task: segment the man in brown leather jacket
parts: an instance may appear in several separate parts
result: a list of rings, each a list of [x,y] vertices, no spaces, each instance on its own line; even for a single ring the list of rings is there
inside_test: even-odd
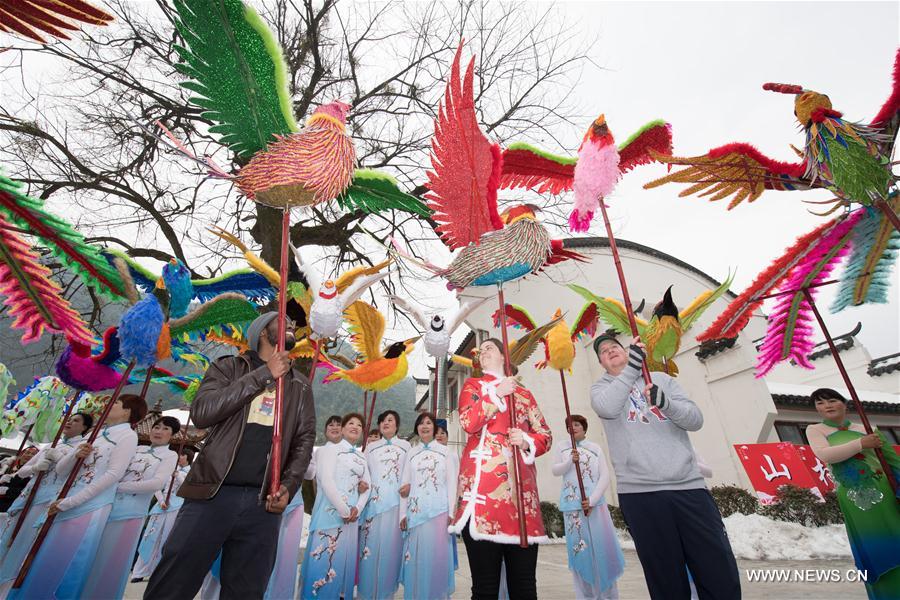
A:
[[[246,331],[250,350],[243,355],[220,358],[210,366],[198,390],[191,409],[191,417],[196,426],[209,430],[203,446],[178,494],[185,499],[163,551],[161,561],[151,577],[144,595],[149,600],[194,598],[218,554],[222,553],[220,598],[263,598],[275,559],[281,514],[300,486],[311,457],[315,436],[315,412],[311,387],[306,377],[292,366],[287,352],[276,352],[277,326],[274,313],[266,313],[257,318]],[[283,418],[281,489],[274,495],[267,493],[272,435],[275,379],[286,377]],[[289,339],[285,348],[294,344]]]

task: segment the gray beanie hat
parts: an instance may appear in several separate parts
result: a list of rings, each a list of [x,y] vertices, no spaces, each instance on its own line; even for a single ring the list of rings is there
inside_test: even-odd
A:
[[[624,348],[624,347],[615,334],[609,332],[605,332],[596,338],[593,343],[593,347],[596,354],[599,356],[600,345],[605,341],[611,341],[615,343]]]
[[[271,311],[260,315],[251,323],[247,330],[247,336],[246,334],[249,350],[258,351],[259,338],[267,326],[276,318],[278,313],[274,311]]]

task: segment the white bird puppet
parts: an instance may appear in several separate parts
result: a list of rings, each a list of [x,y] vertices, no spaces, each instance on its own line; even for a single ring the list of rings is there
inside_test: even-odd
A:
[[[439,313],[432,313],[430,317],[403,299],[393,295],[389,297],[393,303],[412,316],[415,321],[424,329],[423,342],[427,354],[439,360],[447,359],[450,349],[451,337],[453,333],[473,311],[483,304],[488,298],[479,299],[459,305],[454,311],[445,316]]]
[[[389,271],[380,271],[390,264],[390,259],[369,267],[357,267],[342,274],[335,279],[329,279],[319,283],[321,279],[308,265],[303,262],[299,250],[292,247],[297,265],[305,275],[310,285],[310,290],[318,290],[312,300],[309,316],[309,325],[315,338],[319,340],[336,337],[343,321],[343,313],[352,303],[359,299],[369,287],[388,276]]]

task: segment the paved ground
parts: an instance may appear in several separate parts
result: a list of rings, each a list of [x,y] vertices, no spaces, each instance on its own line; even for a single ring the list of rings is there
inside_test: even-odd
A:
[[[854,571],[852,560],[788,561],[760,561],[738,560],[742,580],[743,598],[748,600],[801,599],[833,599],[849,600],[866,598],[865,590],[860,583],[846,581],[844,575],[848,570]],[[568,570],[565,546],[561,545],[542,546],[539,554],[537,578],[539,598],[550,600],[565,600],[574,597],[571,577]],[[625,550],[626,566],[624,576],[618,581],[621,600],[640,600],[648,597],[640,564],[634,551]],[[815,583],[811,581],[796,581],[785,583],[772,583],[748,582],[747,573],[749,569],[786,570],[790,572],[796,570],[803,571],[802,577],[814,580],[824,577],[831,579],[836,573],[843,581],[824,583]],[[461,542],[459,548],[459,568],[457,572],[455,600],[468,598],[471,584],[465,550]],[[125,594],[127,599],[140,599],[145,584],[129,584]],[[820,573],[806,571],[819,569]],[[398,593],[396,598],[402,598],[402,593]]]

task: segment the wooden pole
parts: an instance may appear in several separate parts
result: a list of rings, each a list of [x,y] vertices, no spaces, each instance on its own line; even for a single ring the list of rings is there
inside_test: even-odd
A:
[[[864,409],[861,401],[840,357],[839,353],[809,290],[804,288],[802,291],[805,298],[812,310],[823,334],[843,380],[849,392],[866,433],[872,434],[873,430]],[[875,452],[884,473],[895,496],[897,492],[897,483],[890,467],[887,463],[881,448],[874,448]]]
[[[309,374],[308,379],[311,387],[312,386],[317,368],[317,363],[320,356],[321,348],[320,344],[324,343],[325,340],[319,340],[313,341],[312,338],[309,338],[311,343],[313,343],[314,347],[314,353],[312,363]]]
[[[271,479],[270,492],[273,496],[279,492],[281,486],[280,475],[282,460],[282,429],[285,376],[277,378],[275,400],[273,412],[273,432],[271,456]],[[278,335],[276,347],[277,352],[285,351],[284,343],[286,332],[286,314],[288,267],[288,251],[290,216],[290,211],[287,207],[283,210],[280,267],[280,284],[278,299]]]
[[[628,289],[616,243],[608,216],[605,203],[602,197],[600,203],[601,211],[605,226],[616,270],[631,331],[633,337],[639,337],[639,333]],[[642,363],[642,371],[644,382],[648,385],[652,384],[651,377],[645,359]]]
[[[18,518],[12,533],[7,543],[7,548],[11,547],[13,542],[17,536],[30,509],[47,471],[41,471],[36,475],[35,479],[25,503],[19,514]],[[84,391],[77,391],[67,406],[61,423],[50,446],[52,448],[56,447],[75,405],[76,405]]]
[[[21,588],[35,558],[50,530],[56,515],[48,515],[37,535],[35,540],[24,561],[13,584],[13,589]],[[86,443],[93,444],[104,424],[112,407],[118,399],[135,365],[135,361],[133,358],[123,373],[122,377],[105,407],[103,412],[95,425]],[[64,499],[74,484],[84,460],[79,457],[75,463],[56,500]]]
[[[896,231],[900,231],[900,217],[895,213],[890,205],[882,198],[877,198],[874,202],[876,207],[880,210],[891,223]]]
[[[362,450],[364,452],[367,446],[369,429],[371,429],[372,423],[374,416],[374,409],[377,397],[377,391],[373,391],[372,397],[371,404],[369,408],[369,413],[366,426],[365,427],[366,431],[364,433],[365,435],[363,443]]]
[[[183,452],[190,424],[191,415],[189,411],[181,441],[180,441],[177,453],[178,457],[175,468],[171,476],[165,500],[165,503],[168,507],[173,489],[175,478],[180,466],[178,463]]]
[[[524,502],[524,492],[522,488],[521,472],[523,468],[521,464],[521,452],[517,446],[513,446],[513,475],[516,490],[519,531],[519,545],[524,548],[528,547]],[[500,308],[500,322],[502,338],[504,359],[504,372],[507,377],[511,376],[512,372],[509,354],[506,314],[503,288],[501,282],[498,286],[498,297]],[[517,426],[517,412],[515,404],[515,393],[506,398],[507,404],[509,410],[511,426]]]
[[[5,471],[3,475],[9,474],[11,470],[18,460],[23,452],[34,426],[33,421],[29,426],[24,435],[23,439],[17,452],[15,459],[10,462]]]
[[[572,428],[571,414],[567,391],[567,387],[564,373],[561,369],[559,372],[563,395],[567,427],[573,452],[577,450],[576,442]],[[582,503],[586,501],[587,497],[584,486],[580,460],[575,463],[576,474]],[[586,516],[588,510],[584,510]]]

